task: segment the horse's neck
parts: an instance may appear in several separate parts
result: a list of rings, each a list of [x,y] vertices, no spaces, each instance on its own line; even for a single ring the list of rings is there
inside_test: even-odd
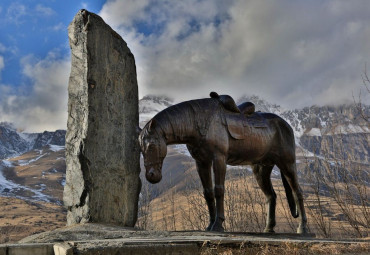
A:
[[[163,111],[157,118],[160,123],[160,127],[167,144],[185,144],[191,142],[192,139],[195,139],[196,133],[194,129],[194,116],[191,111],[190,107],[184,104],[180,106],[173,106]]]

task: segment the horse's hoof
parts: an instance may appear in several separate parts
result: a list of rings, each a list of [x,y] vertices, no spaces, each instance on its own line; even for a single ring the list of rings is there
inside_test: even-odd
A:
[[[211,231],[218,232],[224,232],[224,228],[222,227],[218,227],[216,228],[212,228]]]
[[[213,224],[214,226],[214,221],[211,221],[207,228],[206,227],[205,231],[211,231],[212,229]]]
[[[224,229],[222,225],[214,224],[211,229],[210,231],[219,232],[224,232]]]
[[[265,228],[263,232],[266,233],[274,233],[276,232],[272,229],[266,228],[266,230]]]
[[[308,234],[308,230],[307,227],[298,227],[297,232],[298,234],[302,234],[303,235]]]

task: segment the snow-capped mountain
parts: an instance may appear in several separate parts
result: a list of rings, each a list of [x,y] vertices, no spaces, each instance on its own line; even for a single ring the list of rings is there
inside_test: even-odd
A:
[[[368,122],[362,117],[357,105],[352,104],[333,106],[312,106],[301,109],[287,110],[276,104],[271,104],[257,96],[251,96],[242,98],[238,100],[239,103],[247,101],[254,103],[256,107],[256,111],[275,113],[285,119],[293,128],[295,135],[297,147],[307,152],[306,155],[311,155],[315,154],[333,158],[350,159],[363,162],[370,164],[370,127]],[[363,112],[367,117],[370,113],[370,106],[363,104]]]
[[[355,157],[361,161],[370,162],[369,153],[370,147],[369,143],[370,129],[369,123],[362,118],[359,110],[356,105],[322,106],[312,106],[301,109],[287,110],[276,104],[272,104],[257,96],[253,95],[248,97],[245,96],[236,100],[238,104],[247,101],[254,103],[257,111],[274,113],[284,118],[292,127],[295,133],[296,140],[296,144],[308,152],[318,154],[322,154],[325,149],[328,155],[336,156],[332,153],[338,152],[339,148],[335,149],[333,144],[335,139],[341,138],[342,147],[347,148],[345,154],[350,151]],[[49,144],[64,146],[65,142],[65,130],[58,130],[54,132],[47,132],[32,134],[19,132],[9,123],[0,123],[0,159],[9,157],[21,154],[33,149],[40,149]],[[140,126],[142,127],[156,114],[162,110],[174,104],[173,100],[165,96],[148,95],[139,100],[139,104]],[[369,115],[370,111],[370,105],[363,108],[365,115]]]
[[[22,154],[33,149],[40,149],[45,146],[50,144],[54,145],[65,146],[65,138],[66,130],[58,130],[54,132],[50,132],[46,131],[42,133],[27,133],[19,132],[11,123],[3,122],[0,125],[0,159],[11,157]]]
[[[238,105],[245,102],[251,102],[255,105],[255,109],[256,111],[265,112],[275,113],[275,114],[279,115],[286,110],[281,107],[281,106],[276,104],[272,104],[263,99],[256,95],[251,95],[253,96],[244,96],[236,100],[237,105]]]
[[[54,132],[32,133],[25,133],[18,131],[11,123],[0,123],[0,196],[13,197],[21,198],[25,200],[55,202],[60,203],[61,197],[59,193],[54,190],[63,190],[63,182],[65,178],[65,159],[64,152],[65,138],[66,130],[58,130]]]
[[[355,133],[369,133],[370,131],[369,124],[361,117],[361,113],[356,105],[352,104],[333,106],[315,106],[305,107],[301,109],[288,110],[283,108],[279,105],[270,103],[259,97],[254,95],[249,97],[243,97],[237,100],[238,104],[247,101],[254,103],[257,111],[274,113],[282,117],[291,125],[295,132],[297,139],[303,135],[314,136]],[[370,106],[363,105],[365,114],[369,114],[370,110]]]
[[[63,187],[65,182],[65,165],[64,146],[52,145],[49,144],[40,149],[34,149],[16,157],[0,160],[0,196],[10,197],[14,197],[30,201],[36,201],[53,202],[61,205]]]
[[[65,139],[66,131],[64,130],[56,130],[55,132],[51,132],[45,131],[42,133],[37,134],[33,144],[33,149],[40,149],[49,144],[54,145],[64,146],[65,144]]]
[[[337,158],[339,155],[342,159],[351,158],[369,164],[370,160],[370,147],[369,143],[370,137],[370,125],[361,117],[361,113],[356,105],[352,104],[333,106],[314,106],[291,110],[285,109],[279,105],[270,103],[256,95],[251,96],[245,96],[236,100],[237,104],[248,101],[254,103],[257,111],[274,113],[285,119],[292,127],[295,134],[297,147],[307,155],[323,155]],[[139,101],[140,125],[141,127],[145,125],[147,121],[160,111],[174,104],[172,100],[164,96],[147,96]],[[370,114],[370,106],[363,105],[363,110],[366,116]],[[337,146],[339,139],[341,148]]]
[[[2,159],[8,157],[17,155],[25,152],[29,150],[30,148],[30,143],[27,135],[23,135],[18,132],[17,131],[11,124],[7,123],[0,123],[0,159]]]
[[[164,96],[148,95],[143,97],[143,98],[139,100],[139,106],[140,126],[143,127],[146,123],[148,121],[156,114],[161,111],[170,106],[173,105],[173,100],[168,97]]]
[[[64,147],[66,130],[61,130],[32,134],[20,132],[9,123],[0,123],[0,196],[17,196],[21,198],[29,196],[30,200],[55,201],[61,202],[61,194],[65,178],[65,164]],[[368,170],[370,166],[369,149],[370,132],[369,125],[361,116],[359,111],[355,105],[327,106],[312,106],[301,109],[287,110],[278,105],[270,103],[257,96],[239,98],[236,102],[241,103],[247,101],[254,103],[257,111],[272,112],[284,118],[292,127],[295,132],[298,158],[303,156],[308,157],[316,156],[320,158],[328,157],[346,159],[360,163]],[[165,160],[163,170],[163,176],[170,175],[173,179],[180,178],[189,169],[196,169],[189,166],[193,164],[185,145],[174,145],[169,148],[170,157]],[[173,100],[163,96],[146,96],[139,101],[140,126],[142,127],[156,114],[162,110],[174,104]],[[245,171],[245,169],[230,168],[230,174],[234,171]],[[365,114],[369,115],[370,107],[365,105]],[[158,190],[168,188],[164,183]]]

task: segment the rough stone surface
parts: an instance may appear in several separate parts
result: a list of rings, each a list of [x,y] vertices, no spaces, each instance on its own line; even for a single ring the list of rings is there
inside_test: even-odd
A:
[[[1,247],[0,248],[0,255],[7,255],[7,247],[5,246]]]
[[[78,224],[54,230],[33,235],[23,239],[18,243],[45,243],[68,242],[74,241],[79,242],[90,242],[95,241],[97,242],[111,240],[122,240],[134,242],[146,242],[150,240],[153,242],[166,242],[175,240],[185,242],[197,240],[201,242],[205,240],[217,240],[222,239],[226,240],[232,238],[235,240],[242,240],[246,239],[251,240],[284,240],[288,239],[306,241],[315,240],[313,234],[303,236],[295,233],[290,234],[262,233],[239,233],[227,232],[223,233],[219,232],[191,231],[177,231],[173,232],[169,231],[154,231],[138,230],[134,228],[122,227],[113,225],[90,223],[85,224]]]
[[[64,203],[68,210],[67,217],[67,224],[91,222],[112,223],[125,226],[134,226],[137,219],[138,196],[141,189],[139,157],[140,157],[136,130],[138,123],[138,92],[135,61],[133,56],[123,39],[102,20],[98,15],[82,10],[77,13],[69,26],[68,32],[72,56],[72,65],[69,83],[68,119],[66,139],[66,185],[64,191]]]
[[[58,243],[53,246],[54,251],[54,255],[73,255],[73,246],[70,244],[66,242],[62,243]]]
[[[24,245],[8,245],[7,248],[7,255],[52,255],[54,254],[53,249],[53,245],[49,244],[26,244]]]
[[[191,255],[199,254],[199,247],[196,243],[182,244],[163,243],[157,244],[138,244],[130,245],[122,243],[117,244],[107,243],[108,242],[96,244],[92,243],[82,243],[77,245],[76,249],[78,252],[78,254],[89,255],[98,255],[103,254],[107,255],[124,254],[129,254],[152,255],[161,255],[165,254],[168,255],[172,254]]]
[[[340,247],[347,254],[367,254],[370,250],[370,242],[364,239],[356,240],[335,240],[316,238],[312,235],[308,236],[303,236],[299,234],[245,233],[224,233],[214,232],[192,231],[168,232],[170,231],[140,231],[133,228],[126,228],[112,225],[88,223],[89,224],[79,224],[39,234],[25,238],[17,245],[21,246],[30,243],[38,243],[46,245],[52,243],[58,243],[59,247],[62,247],[61,252],[70,252],[72,246],[74,254],[175,254],[216,254],[214,248],[230,248],[240,253],[253,254],[258,253],[248,249],[259,248],[266,252],[266,246],[275,247],[294,247],[296,251],[302,249],[302,254],[315,254],[315,245],[327,246]],[[353,247],[357,247],[358,252],[354,252]],[[230,249],[227,254],[230,254]]]

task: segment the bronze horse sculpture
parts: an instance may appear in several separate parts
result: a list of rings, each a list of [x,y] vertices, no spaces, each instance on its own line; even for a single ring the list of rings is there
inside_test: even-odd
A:
[[[197,169],[204,191],[204,197],[208,206],[210,223],[206,231],[224,231],[223,224],[225,219],[224,212],[224,186],[226,170],[226,164],[233,165],[251,165],[259,186],[265,195],[267,202],[267,220],[264,232],[274,232],[275,222],[276,195],[272,185],[270,177],[273,168],[276,164],[280,170],[291,213],[294,218],[301,217],[297,233],[307,233],[307,223],[302,194],[297,178],[295,160],[295,143],[293,130],[288,123],[275,114],[254,112],[254,104],[247,102],[237,106],[230,96],[211,92],[211,98],[200,99],[183,102],[172,106],[160,112],[149,121],[140,133],[139,140],[146,170],[146,179],[152,183],[158,183],[162,177],[161,173],[163,161],[167,152],[167,145],[174,144],[186,144],[191,155],[195,160]],[[213,167],[214,179],[213,187],[211,167]]]

